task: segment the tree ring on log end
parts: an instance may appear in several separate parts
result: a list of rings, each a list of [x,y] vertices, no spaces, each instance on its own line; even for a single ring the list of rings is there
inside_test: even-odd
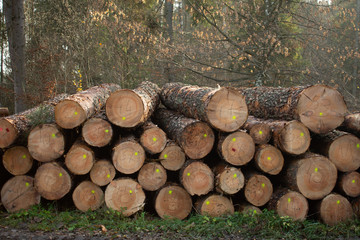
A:
[[[207,194],[208,193],[213,190],[214,186],[214,174],[211,170],[206,164],[199,161],[195,161],[190,164],[184,168],[183,173],[181,177],[181,181],[184,187],[190,195],[198,195],[198,196]]]
[[[23,146],[15,146],[11,148],[10,148],[4,153],[3,158],[3,164],[6,170],[13,175],[23,175],[30,171],[33,165],[33,159],[30,154],[27,148]]]
[[[202,201],[201,206],[197,207],[197,209],[200,209],[200,213],[201,215],[205,215],[213,217],[219,217],[225,215],[230,215],[234,214],[234,206],[232,202],[226,197],[221,195],[214,194],[207,197]]]
[[[165,147],[163,151],[161,153],[159,157],[160,159],[164,159],[160,162],[164,168],[168,170],[175,171],[180,170],[183,165],[184,165],[186,158],[184,151],[177,145],[173,144]]]
[[[335,89],[331,87],[323,85],[314,85],[302,91],[299,98],[297,109],[297,113],[302,123],[309,128],[312,132],[320,134],[329,132],[337,127],[344,121],[344,117],[347,111],[347,108],[343,96]]]
[[[272,195],[273,191],[273,187],[271,182],[267,177],[263,175],[256,174],[251,177],[248,180],[245,186],[244,192],[246,200],[253,205],[258,207],[261,206],[265,205],[270,199]]]
[[[96,162],[95,163],[90,172],[90,180],[99,186],[104,186],[110,183],[114,178],[116,174],[116,171],[114,166],[107,160],[100,160]]]
[[[9,146],[14,143],[18,136],[18,132],[14,127],[8,120],[4,119],[0,119],[0,148],[4,148]]]
[[[323,222],[331,226],[343,221],[350,220],[353,216],[353,210],[351,205],[349,201],[344,197],[338,194],[330,194],[324,198],[321,202],[320,207],[320,217]]]
[[[360,173],[355,171],[354,171],[345,175],[342,179],[340,183],[341,183],[341,186],[346,195],[352,197],[356,197],[360,196]]]
[[[276,212],[277,212],[279,216],[288,216],[292,218],[294,220],[305,220],[307,215],[308,211],[309,208],[307,199],[301,194],[297,192],[293,191],[290,191],[284,195],[278,200],[276,208]]]
[[[110,143],[111,140],[113,135],[113,130],[111,124],[107,121],[100,118],[92,118],[88,120],[87,120],[84,125],[82,129],[82,135],[86,143],[92,146],[99,147],[103,147]]]
[[[294,120],[287,123],[281,131],[279,135],[279,140],[280,148],[284,151],[290,154],[299,155],[305,153],[308,149],[310,145],[311,140],[310,133],[308,129],[305,125],[298,121]]]
[[[224,160],[233,165],[237,166],[241,166],[246,164],[251,161],[254,155],[255,151],[255,145],[253,140],[250,135],[244,132],[235,132],[228,135],[224,140],[221,146],[221,150]]]
[[[80,145],[75,146],[69,150],[69,151],[66,155],[65,160],[65,164],[70,172],[76,175],[84,175],[88,173],[89,173],[92,168],[95,161],[95,155],[93,151],[91,149],[84,145],[78,144]]]
[[[120,172],[126,174],[131,174],[137,172],[142,166],[145,160],[145,152],[143,148],[139,143],[130,141],[119,143],[114,149],[112,160],[115,168]]]
[[[142,146],[146,149],[148,149],[149,153],[154,154],[160,153],[165,147],[167,142],[167,140],[166,133],[161,129],[157,127],[147,129],[141,134],[140,138],[140,142]]]
[[[149,162],[151,163],[144,164],[140,170],[138,176],[138,180],[139,184],[143,187],[144,190],[151,191],[155,191],[157,190],[165,184],[167,180],[167,175],[166,171],[162,165],[158,163],[154,162]]]
[[[234,194],[240,191],[244,186],[245,181],[244,176],[241,170],[237,168],[233,167],[230,167],[221,173],[217,182],[218,183],[218,187],[223,191],[228,194]]]
[[[275,147],[271,145],[263,145],[263,148],[260,149],[256,152],[255,159],[257,165],[262,171],[267,173],[271,175],[275,175],[279,174],[283,167],[284,163],[284,158],[280,150]]]
[[[95,184],[89,181],[84,181],[79,184],[74,190],[72,197],[75,207],[81,211],[85,212],[89,210],[95,210],[99,208],[104,202],[104,194],[101,188]]]
[[[55,120],[57,124],[61,127],[65,129],[72,129],[78,126],[84,122],[87,118],[87,116],[84,110],[80,105],[80,104],[74,101],[65,99],[58,103],[55,107]]]

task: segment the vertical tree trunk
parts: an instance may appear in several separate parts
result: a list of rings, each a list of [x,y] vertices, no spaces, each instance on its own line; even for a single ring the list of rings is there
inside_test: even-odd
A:
[[[172,44],[173,40],[173,0],[165,0],[165,4],[164,13],[166,25],[165,24],[166,29],[165,32],[166,34],[165,35],[168,39],[170,45]],[[168,79],[168,82],[173,82],[174,80],[170,63],[166,63],[165,69],[165,73]]]

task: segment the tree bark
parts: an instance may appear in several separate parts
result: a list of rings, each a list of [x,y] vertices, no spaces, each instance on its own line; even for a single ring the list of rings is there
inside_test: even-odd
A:
[[[244,191],[245,198],[247,201],[253,205],[258,207],[263,206],[269,201],[272,195],[273,191],[273,187],[271,181],[264,175],[249,171],[249,172],[244,173],[246,181]]]
[[[345,116],[345,119],[341,126],[340,125],[339,129],[353,134],[357,136],[358,137],[360,137],[360,113],[354,113]]]
[[[234,206],[231,200],[228,198],[224,196],[217,194],[210,194],[210,195],[202,197],[195,203],[195,208],[197,213],[201,215],[206,215],[212,217],[218,217],[226,215],[230,215],[234,214]]]
[[[91,146],[96,147],[103,147],[107,145],[111,142],[113,135],[113,129],[111,125],[107,120],[107,118],[104,111],[101,112],[88,120],[84,123],[84,124],[82,128],[82,136],[85,142]]]
[[[262,122],[252,116],[249,116],[243,128],[246,129],[250,136],[252,137],[255,144],[265,144],[269,142],[272,136],[272,131],[269,125]]]
[[[93,151],[93,150],[80,140],[77,140],[72,146],[68,152],[65,157],[65,164],[67,168],[72,174],[79,175],[84,175],[88,173],[89,173],[93,166],[95,161],[95,155]]]
[[[116,174],[116,172],[115,168],[111,162],[107,160],[98,160],[100,161],[96,161],[92,168],[90,172],[90,177],[91,181],[99,186],[105,186],[109,184],[114,178]]]
[[[283,168],[284,164],[284,158],[280,150],[273,146],[268,144],[264,144],[258,146],[255,153],[254,162],[257,168],[263,172],[272,175],[276,175],[280,173]]]
[[[72,197],[75,207],[81,211],[86,212],[89,210],[93,211],[99,208],[103,205],[104,201],[104,194],[101,188],[97,185],[92,182],[88,181],[83,181],[75,188],[73,192]]]
[[[2,161],[4,166],[7,171],[13,175],[24,175],[30,171],[33,165],[33,159],[30,154],[27,148],[22,146],[16,146],[6,150],[3,156]]]
[[[184,152],[181,147],[173,141],[169,141],[164,149],[160,154],[159,159],[161,159],[160,163],[161,163],[164,168],[171,171],[175,171],[180,170],[183,165],[184,165],[186,157]]]
[[[143,165],[138,174],[138,181],[144,190],[151,191],[155,191],[159,189],[166,183],[167,179],[167,175],[166,171],[162,166],[161,164],[155,162],[151,162]]]
[[[337,224],[341,222],[344,222],[353,218],[354,211],[353,213],[352,207],[349,201],[344,197],[338,194],[333,193],[328,195],[323,199],[322,199],[317,209],[319,213],[319,218],[326,224],[332,226]]]
[[[148,121],[142,126],[141,131],[140,140],[140,144],[144,147],[145,151],[151,154],[156,154],[161,152],[165,148],[167,141],[166,133],[160,128],[158,127],[150,121]]]
[[[240,168],[233,167],[223,163],[216,166],[213,171],[215,175],[215,190],[221,194],[235,194],[241,190],[244,186],[245,181],[244,176]]]
[[[350,171],[352,172],[343,173],[339,174],[338,180],[337,183],[337,188],[339,192],[346,195],[350,197],[355,197],[353,198],[360,196],[360,173],[356,171]]]

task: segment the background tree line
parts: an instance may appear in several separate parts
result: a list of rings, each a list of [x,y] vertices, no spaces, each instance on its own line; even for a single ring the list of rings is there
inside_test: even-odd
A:
[[[107,82],[115,82],[126,88],[132,88],[142,81],[150,80],[161,85],[166,82],[177,81],[194,84],[213,86],[219,85],[224,86],[289,86],[322,83],[336,87],[344,94],[350,109],[354,110],[358,107],[360,93],[359,64],[360,0],[313,1],[295,0],[138,0],[131,1],[117,0],[19,0],[13,1],[3,0],[1,19],[1,61],[0,103],[14,111],[14,96],[17,95],[18,110],[32,106],[61,92],[73,93],[92,86]],[[18,72],[17,62],[10,62],[11,49],[13,38],[9,24],[12,18],[5,17],[7,6],[17,9],[16,2],[23,4],[24,24],[24,54],[23,59],[25,70],[20,84],[14,74]],[[7,49],[10,45],[10,55]]]

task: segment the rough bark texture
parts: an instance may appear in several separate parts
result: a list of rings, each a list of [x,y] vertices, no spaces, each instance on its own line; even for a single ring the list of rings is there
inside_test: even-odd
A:
[[[108,122],[104,111],[103,111],[99,114],[98,114],[92,118],[88,119],[84,124],[82,128],[82,136],[85,142],[91,146],[98,147],[103,147],[107,145],[111,142],[113,135],[113,129],[110,123]]]
[[[200,198],[195,204],[195,208],[197,213],[203,215],[205,215],[213,217],[219,217],[225,215],[230,215],[234,214],[234,207],[232,201],[228,198],[224,196],[216,194],[210,194],[210,195]]]
[[[98,160],[100,161],[96,161],[92,168],[90,172],[90,177],[91,181],[99,186],[105,186],[109,184],[114,178],[116,174],[116,172],[115,168],[111,162],[107,160]]]
[[[244,190],[244,194],[247,201],[253,205],[258,207],[263,206],[269,201],[272,195],[273,191],[273,187],[271,181],[265,175],[259,174],[255,172],[246,172],[245,175],[246,182]]]
[[[244,176],[240,168],[233,167],[223,163],[216,166],[213,171],[215,175],[215,187],[216,191],[222,194],[224,193],[227,194],[234,194],[240,191],[244,186],[245,181]]]
[[[284,165],[284,158],[280,150],[273,146],[268,144],[262,144],[264,145],[259,145],[256,149],[255,157],[254,158],[254,162],[257,168],[263,172],[267,173],[271,175],[275,175],[279,174],[282,169]]]
[[[86,90],[77,93],[68,97],[57,104],[55,108],[55,119],[57,124],[63,128],[68,129],[72,129],[80,125],[88,119],[100,111],[105,105],[106,101],[112,92],[113,92],[121,88],[116,84],[112,84],[104,84],[90,88]]]
[[[300,121],[313,132],[322,134],[330,131],[336,128],[344,121],[344,117],[347,111],[347,108],[342,95],[335,89],[324,85],[316,85],[312,86],[303,86],[287,88],[260,87],[248,88],[240,88],[239,91],[246,96],[246,100],[249,110],[249,114],[259,118],[291,120],[295,119]]]
[[[89,181],[82,181],[74,190],[72,196],[72,197],[75,207],[81,211],[85,212],[89,210],[95,210],[102,206],[104,202],[104,194],[101,188],[95,184]]]
[[[269,125],[262,122],[252,116],[249,116],[243,128],[247,130],[247,131],[253,139],[254,143],[257,144],[265,144],[269,142],[272,136],[272,131]]]
[[[79,175],[85,175],[85,174],[89,173],[93,166],[95,161],[95,155],[92,149],[86,145],[86,144],[79,140],[78,141],[74,143],[68,152],[65,157],[65,164],[67,168],[72,174]]]
[[[217,88],[201,87],[189,85],[185,85],[181,83],[170,83],[164,85],[161,92],[161,100],[166,107],[180,112],[186,116],[189,117],[201,120],[208,123],[213,127],[218,130],[226,132],[233,132],[240,128],[245,122],[248,116],[248,110],[245,102],[245,98],[236,90],[229,88]]]
[[[180,146],[179,148],[179,145],[172,141],[169,141],[163,151],[160,154],[159,159],[161,159],[160,163],[161,163],[164,168],[171,171],[175,171],[180,170],[183,165],[184,165],[186,157],[184,152]]]
[[[319,214],[319,218],[326,224],[330,225],[331,226],[335,225],[340,222],[343,222],[349,220],[354,217],[353,216],[353,212],[352,207],[349,201],[344,197],[338,194],[336,194],[332,193],[325,197],[320,203],[318,209]]]
[[[138,174],[138,180],[139,184],[143,187],[144,190],[151,191],[155,191],[162,187],[166,182],[167,180],[167,175],[166,171],[162,166],[161,164],[155,162],[151,162],[143,165]]]
[[[339,175],[338,181],[337,184],[337,188],[341,193],[345,194],[350,197],[356,197],[360,196],[360,173],[356,171],[352,171],[352,172],[343,173]]]
[[[214,144],[215,138],[213,131],[206,123],[190,118],[185,117],[182,115],[173,111],[164,109],[158,109],[154,114],[154,120],[158,123],[160,128],[164,130],[169,138],[175,140],[184,151],[187,156],[192,159],[200,159],[208,155],[212,149]]]
[[[347,132],[351,132],[352,133],[358,137],[360,137],[360,113],[354,113],[352,114],[346,115],[344,121],[340,127],[339,128]]]
[[[126,89],[119,90],[113,93],[109,97],[106,102],[106,114],[109,120],[114,124],[121,127],[128,128],[132,128],[142,124],[147,121],[158,106],[160,101],[159,95],[160,91],[159,87],[156,84],[146,81],[141,83],[138,87],[132,90]]]
[[[22,146],[15,146],[6,150],[3,156],[3,164],[6,170],[13,175],[25,175],[32,168],[33,164],[33,159],[30,154],[27,148]]]
[[[162,129],[158,127],[150,121],[148,121],[142,126],[140,138],[140,144],[144,147],[145,151],[151,154],[156,154],[162,152],[165,147],[167,143],[167,139],[166,134]]]

